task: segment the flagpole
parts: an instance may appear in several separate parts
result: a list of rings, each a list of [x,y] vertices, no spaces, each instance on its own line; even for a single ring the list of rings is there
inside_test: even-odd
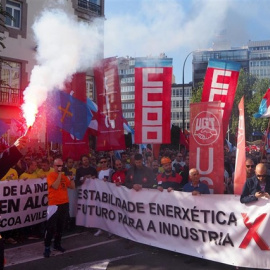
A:
[[[185,88],[184,85],[184,81],[185,65],[188,58],[194,51],[191,51],[186,57],[183,64],[182,75],[182,129],[184,134],[185,124],[185,107],[184,96],[185,98],[184,92]]]

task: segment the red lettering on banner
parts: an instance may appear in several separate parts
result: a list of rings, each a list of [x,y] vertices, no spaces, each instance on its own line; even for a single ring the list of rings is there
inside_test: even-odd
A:
[[[246,227],[249,229],[245,237],[239,247],[244,249],[247,247],[253,237],[254,240],[260,248],[262,250],[270,250],[269,246],[264,241],[257,232],[258,229],[261,224],[265,218],[267,214],[266,213],[262,214],[258,217],[256,219],[253,224],[248,222],[249,220],[249,218],[246,213],[242,213],[243,220]]]

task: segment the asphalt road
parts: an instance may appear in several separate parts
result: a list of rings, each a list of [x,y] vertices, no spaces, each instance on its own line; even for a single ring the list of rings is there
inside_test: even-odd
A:
[[[63,247],[67,249],[65,253],[53,251],[50,258],[43,258],[43,252],[44,248],[42,240],[29,240],[22,245],[10,246],[6,246],[5,255],[7,262],[5,269],[10,270],[70,270],[125,270],[153,270],[174,269],[195,270],[199,269],[214,270],[214,269],[223,270],[235,269],[235,267],[210,261],[198,259],[181,254],[132,242],[128,242],[124,238],[116,237],[109,239],[107,233],[105,233],[99,237],[95,237],[92,230],[85,229],[83,232],[70,234],[65,236],[62,242]]]

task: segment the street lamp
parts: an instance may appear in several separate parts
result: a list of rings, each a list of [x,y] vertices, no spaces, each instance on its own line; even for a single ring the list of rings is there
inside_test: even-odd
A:
[[[184,61],[182,73],[182,124],[183,132],[184,134],[185,124],[185,117],[184,112],[185,114],[184,99],[184,74],[185,64],[187,59],[193,52],[192,50],[186,57]]]

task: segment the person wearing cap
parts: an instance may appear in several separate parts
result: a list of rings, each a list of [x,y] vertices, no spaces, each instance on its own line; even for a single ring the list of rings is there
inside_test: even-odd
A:
[[[54,172],[49,173],[47,177],[48,191],[48,198],[47,221],[45,235],[44,243],[45,245],[45,249],[43,254],[45,258],[49,258],[51,253],[50,249],[51,241],[54,236],[54,249],[64,253],[65,249],[61,245],[62,233],[68,217],[69,209],[69,203],[68,192],[67,188],[75,189],[75,185],[74,180],[70,180],[63,172],[63,160],[59,158],[56,158],[53,165]]]
[[[183,190],[185,192],[191,192],[193,196],[194,195],[206,194],[210,194],[210,192],[208,186],[200,181],[200,176],[199,171],[195,168],[193,168],[189,170],[189,172],[190,182],[184,185]]]
[[[129,170],[128,168],[127,174],[125,180],[125,185],[126,187],[131,189],[132,188],[137,191],[139,191],[143,188],[156,188],[157,184],[155,180],[155,176],[151,168],[149,168],[143,165],[143,159],[142,155],[138,153],[139,154],[135,154],[134,159],[135,157],[135,164]]]
[[[158,190],[163,191],[163,189],[167,189],[168,192],[171,192],[173,190],[180,190],[180,184],[182,180],[182,176],[177,173],[173,170],[172,169],[172,162],[170,158],[168,157],[162,157],[161,162],[162,168],[163,166],[164,172],[162,173],[157,175],[158,189]]]

